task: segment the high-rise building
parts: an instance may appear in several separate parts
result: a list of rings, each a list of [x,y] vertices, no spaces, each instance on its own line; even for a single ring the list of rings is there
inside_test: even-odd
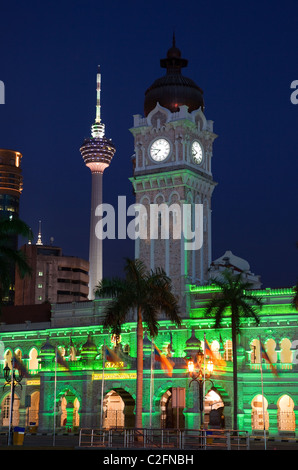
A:
[[[23,181],[21,167],[22,154],[18,151],[6,149],[0,149],[0,216],[19,215],[19,203],[20,197],[23,187]]]
[[[103,173],[105,169],[109,166],[115,153],[116,149],[112,141],[105,136],[105,126],[101,119],[101,106],[100,102],[101,82],[101,75],[98,66],[97,81],[97,93],[96,116],[95,121],[91,128],[91,137],[85,139],[80,151],[85,164],[91,170],[92,176],[91,205],[90,228],[89,261],[89,300],[94,299],[94,289],[97,284],[102,278],[102,241],[100,234],[96,234],[96,225],[98,218],[97,208],[102,204],[102,195]]]
[[[86,260],[73,256],[64,256],[61,248],[50,245],[44,245],[39,237],[37,244],[27,244],[21,247],[32,270],[32,274],[22,279],[16,270],[15,289],[15,305],[34,305],[49,302],[53,303],[86,301],[88,297],[88,283],[89,279],[88,274],[89,264]]]
[[[7,149],[0,149],[0,218],[15,217],[19,217],[19,207],[20,197],[23,187],[23,180],[21,168],[21,164],[22,154],[18,151]],[[14,297],[15,267],[12,263],[10,274],[11,284],[8,296],[8,298],[4,300],[9,303],[14,303]],[[18,247],[18,236],[10,236],[9,245],[12,249],[16,250]]]

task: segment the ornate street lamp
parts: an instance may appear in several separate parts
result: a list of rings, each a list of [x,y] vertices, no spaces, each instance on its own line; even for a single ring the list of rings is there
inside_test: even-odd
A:
[[[215,386],[210,378],[212,374],[213,370],[213,364],[212,360],[208,360],[206,364],[204,360],[204,353],[200,348],[195,356],[195,361],[193,358],[189,358],[187,363],[188,367],[188,371],[191,378],[192,379],[189,384],[189,388],[191,386],[192,382],[197,381],[199,388],[199,403],[201,423],[201,429],[203,425],[204,398],[204,384],[207,382],[211,382],[212,386]]]
[[[8,441],[8,445],[12,445],[13,443],[13,431],[12,427],[13,411],[14,397],[14,393],[16,385],[20,385],[21,389],[22,387],[21,382],[23,378],[23,374],[19,371],[16,375],[13,365],[14,359],[12,359],[12,368],[11,370],[7,363],[3,370],[5,382],[3,388],[4,390],[5,386],[11,386],[10,412],[9,422]]]

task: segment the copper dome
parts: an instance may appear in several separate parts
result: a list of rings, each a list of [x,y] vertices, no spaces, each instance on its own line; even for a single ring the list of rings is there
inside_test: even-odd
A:
[[[145,91],[144,110],[145,117],[155,108],[157,103],[173,112],[179,111],[179,107],[183,105],[188,106],[189,113],[190,112],[201,107],[203,111],[204,109],[203,91],[194,81],[186,77],[181,74],[181,68],[186,67],[189,62],[185,59],[181,58],[181,52],[176,46],[175,41],[175,37],[173,37],[173,46],[168,50],[166,58],[159,61],[162,68],[166,68],[166,75],[154,81],[154,83]]]

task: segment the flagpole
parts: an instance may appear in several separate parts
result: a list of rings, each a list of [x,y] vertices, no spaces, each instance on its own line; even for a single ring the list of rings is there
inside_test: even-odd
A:
[[[151,430],[152,426],[152,407],[153,389],[153,342],[151,339],[151,363],[150,382],[150,413],[149,418],[150,416],[149,422],[149,426]]]
[[[263,417],[264,436],[264,447],[266,451],[266,433],[265,414],[265,410],[264,397],[263,380],[262,361],[262,348],[261,337],[259,337],[260,347],[260,364],[261,380],[262,398]]]
[[[103,406],[104,388],[104,376],[105,362],[106,352],[105,341],[104,339],[103,352],[103,358],[102,375],[101,393],[101,411],[100,426],[102,429],[103,423]]]
[[[57,347],[56,345],[55,352],[55,364],[54,383],[54,410],[53,417],[54,415],[53,432],[53,446],[55,446],[55,442],[56,426],[56,403],[57,385],[57,356],[58,350],[57,352]]]

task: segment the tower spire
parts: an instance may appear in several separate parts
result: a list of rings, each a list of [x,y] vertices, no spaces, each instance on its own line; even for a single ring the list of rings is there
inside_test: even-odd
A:
[[[101,112],[100,96],[101,90],[101,80],[100,67],[98,64],[97,77],[97,96],[96,113],[96,117],[95,121],[96,123],[100,123],[101,121],[100,110]]]
[[[96,210],[102,203],[102,190],[103,174],[105,170],[110,164],[115,153],[116,149],[112,141],[105,136],[105,127],[101,120],[100,106],[101,76],[99,66],[97,72],[97,90],[96,113],[95,121],[91,128],[91,137],[85,139],[80,149],[81,154],[85,164],[91,171],[92,177],[91,206],[90,234],[89,253],[89,300],[94,299],[94,289],[97,284],[102,278],[102,236],[96,232],[97,219],[96,214]]]
[[[41,221],[39,221],[39,228],[38,239],[36,243],[36,245],[43,245],[42,241],[41,226]]]
[[[105,134],[105,126],[101,121],[101,105],[100,101],[101,87],[101,79],[100,66],[98,65],[96,81],[97,82],[96,95],[96,112],[95,123],[92,125],[91,130],[91,134],[93,138],[103,138]]]

